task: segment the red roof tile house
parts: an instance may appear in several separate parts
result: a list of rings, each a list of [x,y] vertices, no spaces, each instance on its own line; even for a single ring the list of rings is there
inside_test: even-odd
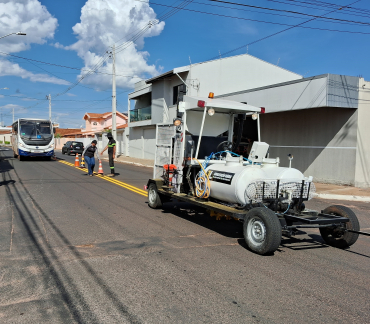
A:
[[[77,130],[70,129],[70,132],[65,132],[61,134],[63,138],[57,141],[57,148],[60,149],[66,141],[70,138],[84,142],[86,146],[92,139],[97,139],[99,149],[102,149],[107,143],[107,137],[102,135],[107,131],[112,129],[112,112],[107,112],[105,113],[85,113],[83,118],[86,124],[85,129],[75,129]],[[117,146],[117,155],[123,154],[128,155],[128,139],[125,130],[128,126],[128,116],[120,112],[116,112],[116,124],[117,132],[116,136]]]
[[[103,114],[95,113],[86,113],[83,118],[86,123],[85,129],[81,130],[83,135],[94,135],[98,133],[104,132],[104,130],[112,128],[112,112],[101,113]],[[116,114],[116,125],[118,130],[121,126],[126,127],[128,119],[128,117],[122,113],[118,112]]]

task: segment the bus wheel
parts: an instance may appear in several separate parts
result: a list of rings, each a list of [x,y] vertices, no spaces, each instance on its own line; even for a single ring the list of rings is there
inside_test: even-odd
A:
[[[24,159],[24,157],[20,155],[18,155],[18,159],[19,161],[23,161]]]

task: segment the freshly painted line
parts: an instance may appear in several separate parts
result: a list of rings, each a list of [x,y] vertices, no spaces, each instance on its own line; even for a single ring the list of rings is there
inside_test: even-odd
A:
[[[107,177],[102,176],[94,172],[99,178],[110,182],[126,189],[141,195],[147,197],[147,193],[146,191],[136,187],[130,185],[125,183],[118,180]],[[65,161],[61,161],[59,160],[58,162],[62,163],[69,166],[74,167],[74,168],[86,173],[88,172],[87,168],[78,168],[74,166],[74,164]]]

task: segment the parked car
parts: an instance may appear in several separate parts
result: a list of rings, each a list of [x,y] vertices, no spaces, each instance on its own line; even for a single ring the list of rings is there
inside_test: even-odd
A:
[[[66,154],[70,155],[72,153],[77,154],[75,153],[82,154],[84,149],[84,144],[81,142],[71,141],[67,141],[62,148],[62,154]]]

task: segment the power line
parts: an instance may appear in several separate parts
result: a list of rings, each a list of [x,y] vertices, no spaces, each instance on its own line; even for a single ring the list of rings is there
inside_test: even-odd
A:
[[[299,15],[318,18],[343,22],[347,22],[366,25],[370,26],[370,23],[358,21],[348,20],[336,18],[325,17],[314,15],[304,13],[295,11],[279,9],[270,8],[251,5],[219,0],[208,0],[206,1],[221,3],[228,4],[236,6],[250,7],[253,8],[266,10],[273,11],[284,12]],[[342,6],[338,6],[339,8]]]
[[[236,7],[213,4],[212,3],[212,7],[223,8],[241,11],[246,12],[250,12],[257,13],[265,15],[269,15],[283,17],[287,17],[295,19],[305,19],[304,17],[289,15],[278,13],[262,11],[258,11],[249,9],[240,8]],[[211,4],[200,2],[193,1],[194,4],[198,4],[203,5],[210,6]],[[332,21],[331,23],[343,24],[356,25],[356,24],[341,22]],[[318,19],[318,21],[323,21],[320,19]],[[328,22],[324,20],[322,20],[325,22]]]
[[[319,19],[317,18],[313,18],[306,21],[296,25],[290,27],[280,31],[274,33],[259,39],[244,45],[240,46],[239,47],[222,54],[222,55],[226,55],[245,47],[248,46],[252,45],[259,42],[277,35],[292,29],[297,27],[301,27],[301,25],[305,24],[314,20]],[[338,10],[339,9],[336,9],[324,14],[327,15]],[[349,6],[362,0],[357,0],[348,5]],[[219,56],[212,58],[213,59],[217,59],[218,57]],[[343,6],[343,8],[347,7],[348,6]]]
[[[370,31],[369,33],[365,32],[354,31],[344,30],[340,30],[316,27],[300,26],[308,22],[315,20],[319,18],[322,18],[322,16],[317,16],[317,18],[310,19],[309,21],[301,22],[303,23],[293,25],[289,24],[274,22],[254,19],[239,17],[220,14],[208,12],[192,9],[182,9],[188,11],[193,12],[210,15],[222,17],[235,19],[240,20],[253,21],[263,23],[278,25],[284,26],[288,26],[291,27],[285,30],[291,29],[297,27],[308,29],[326,31],[345,33],[358,34],[370,35]],[[149,3],[161,6],[170,7],[170,6],[157,3],[151,2]],[[136,0],[134,1],[146,2],[148,1],[140,0]],[[249,45],[244,45],[247,46]]]

